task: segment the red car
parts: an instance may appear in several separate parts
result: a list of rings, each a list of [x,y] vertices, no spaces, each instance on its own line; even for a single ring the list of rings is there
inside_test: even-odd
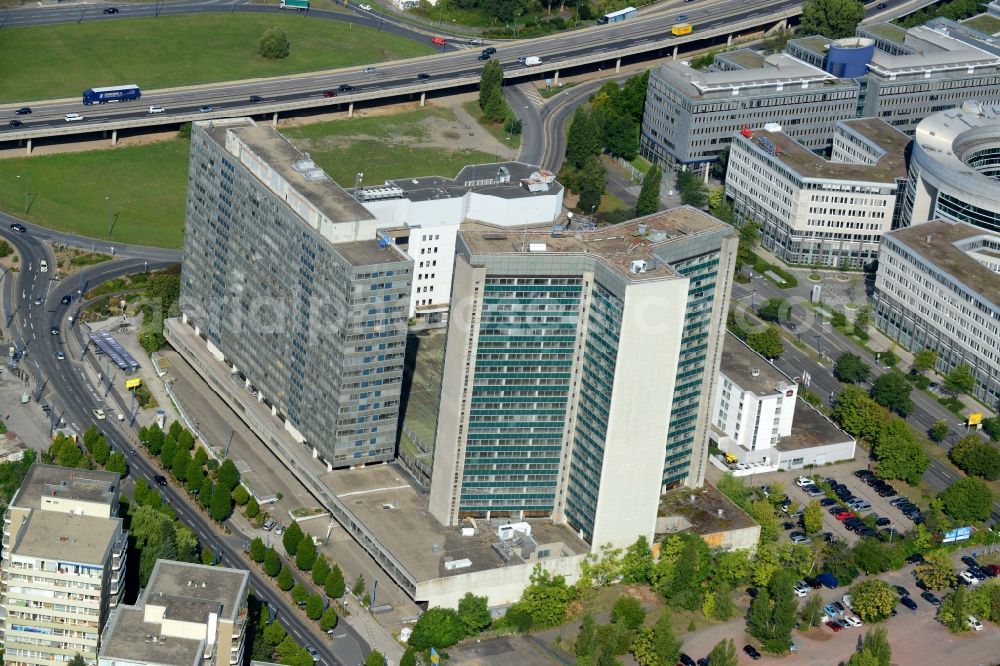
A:
[[[857,517],[855,513],[845,511],[845,512],[840,513],[835,516],[837,520],[842,522],[849,518]]]
[[[826,624],[834,632],[840,632],[845,628],[840,623],[833,621]]]
[[[436,45],[444,45],[445,41],[444,37],[437,36],[432,38],[432,43]]]
[[[983,567],[990,570],[995,574],[999,575],[1000,577],[1000,565],[996,564],[988,564]]]
[[[337,96],[337,92],[330,90],[326,90],[328,91],[324,91],[323,96],[327,98],[335,97]]]

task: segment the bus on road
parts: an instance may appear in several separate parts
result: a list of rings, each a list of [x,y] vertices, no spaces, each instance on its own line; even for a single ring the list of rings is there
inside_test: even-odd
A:
[[[621,21],[631,18],[637,15],[637,9],[633,7],[628,7],[617,11],[606,14],[598,19],[598,25],[604,25]]]
[[[110,102],[119,102],[132,101],[140,99],[141,93],[140,89],[136,84],[106,87],[99,87],[86,90],[83,94],[83,105],[91,105],[95,103],[102,104]]]

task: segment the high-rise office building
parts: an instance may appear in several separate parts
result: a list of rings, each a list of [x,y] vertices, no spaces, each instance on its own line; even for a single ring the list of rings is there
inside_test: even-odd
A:
[[[118,516],[119,474],[35,464],[30,469],[4,514],[2,565],[0,569],[0,626],[4,647],[4,663],[14,666],[52,666],[68,663],[77,653],[90,663],[96,661],[100,635],[110,611],[117,607],[124,591],[127,535]]]
[[[192,134],[180,308],[185,318],[219,360],[229,363],[297,439],[311,446],[330,466],[345,467],[393,459],[413,264],[387,237],[380,236],[375,218],[273,128],[255,125],[249,118],[195,123]]]
[[[593,231],[567,229],[553,232],[500,230],[483,225],[459,231],[430,498],[430,512],[445,525],[455,525],[464,517],[548,518],[571,526],[593,545],[631,543],[640,535],[652,537],[661,487],[676,484],[701,485],[707,453],[706,424],[737,243],[731,227],[699,211],[683,207]]]
[[[247,601],[249,574],[246,570],[210,566],[159,559],[154,566],[147,585],[134,606],[120,606],[110,617],[101,645],[98,666],[235,666],[243,664],[248,610]]]

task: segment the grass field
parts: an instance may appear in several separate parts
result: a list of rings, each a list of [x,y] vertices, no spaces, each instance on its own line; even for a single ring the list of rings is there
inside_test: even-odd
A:
[[[145,89],[151,89],[215,81],[272,76],[371,63],[432,53],[432,46],[371,29],[324,20],[310,19],[300,14],[281,13],[276,9],[274,14],[204,14],[146,19],[130,19],[5,29],[0,50],[0,70],[3,74],[0,102],[18,102],[57,97],[76,96],[89,87],[133,83]],[[257,56],[257,41],[263,32],[274,25],[285,30],[291,45],[289,57],[274,62]]]
[[[164,247],[181,247],[187,180],[188,141],[175,140],[142,146],[99,151],[0,160],[0,208],[19,217],[24,217],[24,178],[29,180],[31,205],[27,220],[52,228],[119,243],[134,243]],[[109,240],[108,223],[109,195],[114,228]]]
[[[284,134],[302,150],[308,151],[313,159],[339,183],[346,187],[354,186],[356,173],[363,172],[365,185],[379,184],[388,179],[433,175],[454,176],[464,165],[494,161],[494,155],[476,150],[420,146],[420,142],[428,137],[428,131],[423,125],[423,121],[432,116],[451,120],[455,117],[450,110],[439,108],[426,108],[393,115],[332,121],[283,130]]]
[[[479,125],[488,131],[500,144],[516,149],[520,148],[521,142],[521,134],[510,135],[505,131],[503,123],[493,123],[486,118],[480,108],[477,100],[471,100],[462,105],[466,112],[476,120]]]

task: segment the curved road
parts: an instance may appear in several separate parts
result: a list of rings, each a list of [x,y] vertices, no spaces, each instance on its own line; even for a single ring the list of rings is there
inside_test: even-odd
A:
[[[176,262],[132,258],[102,263],[81,271],[82,278],[72,277],[57,283],[38,269],[43,259],[54,269],[55,259],[48,246],[33,234],[17,234],[3,227],[0,236],[14,247],[21,258],[19,272],[9,273],[4,286],[5,320],[13,319],[11,330],[19,351],[26,352],[20,363],[20,368],[35,377],[34,399],[52,405],[51,418],[57,424],[61,419],[80,433],[92,424],[104,435],[112,448],[123,452],[129,465],[129,474],[135,478],[144,477],[156,488],[152,480],[159,470],[132,446],[137,439],[133,429],[119,430],[110,419],[95,420],[91,411],[98,408],[110,409],[112,403],[105,390],[90,383],[81,364],[88,363],[96,370],[100,367],[92,354],[81,355],[83,334],[76,325],[68,326],[67,316],[77,314],[79,293],[91,286],[125,274],[164,268]],[[253,589],[277,611],[277,616],[301,644],[311,644],[318,650],[324,664],[360,665],[370,650],[367,643],[343,620],[334,638],[327,637],[293,605],[289,596],[277,590],[244,555],[242,547],[246,537],[230,526],[232,533],[224,536],[181,489],[168,484],[161,492],[183,522],[197,534],[200,541],[220,557],[223,562],[249,571]],[[67,294],[74,300],[68,305],[60,302]],[[49,333],[52,326],[60,326],[60,334]],[[56,359],[57,350],[65,354],[65,360]],[[36,298],[44,299],[40,305],[34,304]]]

